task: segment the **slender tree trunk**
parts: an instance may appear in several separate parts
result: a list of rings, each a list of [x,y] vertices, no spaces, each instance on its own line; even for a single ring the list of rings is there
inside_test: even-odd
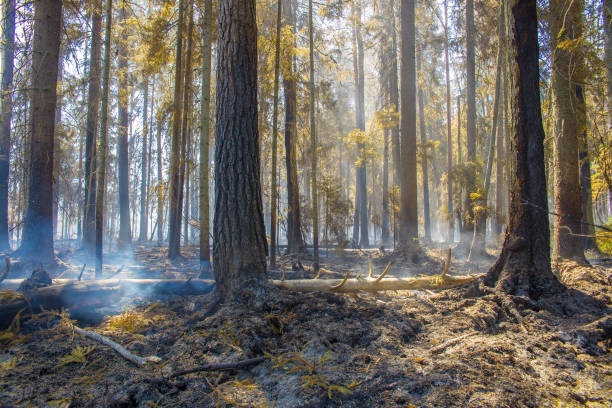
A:
[[[216,132],[217,138],[215,152],[215,206],[213,252],[214,273],[216,282],[222,298],[233,297],[243,290],[251,289],[266,280],[266,259],[267,245],[263,220],[260,178],[260,157],[257,118],[257,34],[255,0],[228,0],[219,3],[218,14],[218,48]]]
[[[9,190],[9,178],[11,139],[11,133],[13,78],[15,38],[15,0],[5,0],[2,10],[2,69],[0,91],[0,251],[2,251],[10,249],[9,238],[9,202],[8,198]]]
[[[603,6],[604,27],[605,41],[605,54],[604,59],[606,68],[607,78],[608,102],[609,126],[612,126],[612,49],[612,0],[603,0]],[[612,131],[608,138],[612,143]],[[612,189],[608,192],[611,196],[611,204],[612,202]]]
[[[200,139],[199,198],[200,242],[200,274],[208,276],[210,269],[210,245],[209,240],[210,230],[209,207],[209,154],[210,132],[210,104],[211,70],[212,38],[212,0],[204,0],[204,13],[202,19],[202,75],[201,98],[201,109],[200,116],[201,130]]]
[[[158,243],[161,244],[163,240],[164,225],[163,221],[164,209],[164,192],[165,188],[163,180],[162,165],[162,152],[161,148],[162,144],[162,121],[165,119],[162,111],[163,107],[160,105],[157,115],[157,136],[156,140],[157,144],[157,217],[157,233]]]
[[[276,266],[276,259],[277,237],[276,233],[277,213],[277,198],[278,194],[277,181],[277,150],[278,128],[278,103],[279,83],[280,61],[280,45],[282,9],[282,0],[277,0],[277,15],[276,26],[275,49],[274,87],[273,102],[272,147],[271,191],[270,228],[270,248],[269,259],[270,267],[273,268]]]
[[[185,73],[183,91],[182,127],[181,134],[180,162],[179,177],[179,194],[177,216],[177,227],[179,238],[178,240],[180,252],[180,231],[183,218],[185,183],[187,167],[187,147],[191,123],[192,77],[192,53],[193,31],[193,0],[189,0],[189,11],[188,9],[189,21],[187,31],[187,46],[185,60]],[[185,241],[189,238],[185,235]],[[189,216],[185,213],[185,217]]]
[[[146,190],[145,212],[147,219],[147,227],[150,222],[150,190],[151,168],[152,155],[153,133],[153,114],[155,106],[155,83],[153,79],[151,95],[151,104],[148,122],[149,122],[148,146],[147,161],[147,173],[145,192]],[[145,237],[145,241],[149,239],[148,237]]]
[[[313,25],[313,9],[312,0],[309,0],[308,16],[309,34],[309,64],[310,112],[311,172],[311,176],[313,220],[313,253],[314,257],[313,262],[314,270],[318,272],[319,266],[319,222],[318,199],[317,172],[317,154],[315,106],[314,54]]]
[[[513,67],[514,78],[513,99],[514,103],[513,132],[513,160],[515,164],[512,176],[511,191],[510,218],[503,247],[499,258],[486,277],[485,283],[511,294],[535,298],[557,292],[560,285],[551,271],[549,249],[550,250],[546,175],[544,157],[544,134],[542,123],[540,104],[538,26],[536,0],[510,0],[507,6],[511,11],[510,25],[512,29]]]
[[[357,0],[356,15],[356,34],[357,46],[358,68],[358,91],[357,110],[357,125],[361,132],[365,132],[365,86],[364,63],[364,48],[362,34],[362,7],[361,0]],[[361,157],[362,165],[359,169],[360,209],[360,247],[365,248],[369,247],[369,219],[367,210],[364,210],[368,207],[367,180],[367,161],[365,157]],[[360,150],[365,156],[366,147],[364,142],[360,146]]]
[[[451,121],[451,101],[450,84],[449,61],[448,21],[448,1],[444,0],[444,26],[445,66],[446,100],[446,114],[447,136],[447,198],[448,234],[447,239],[450,244],[454,243],[454,228],[453,192],[452,173],[452,144]],[[458,116],[457,122],[458,132],[460,132],[460,120]],[[457,98],[458,115],[459,116],[460,103],[459,98]]]
[[[180,161],[181,129],[182,107],[181,109],[183,79],[182,58],[183,44],[184,18],[185,0],[179,0],[179,9],[176,45],[175,70],[174,99],[172,125],[173,123],[170,164],[170,195],[169,224],[169,235],[168,258],[173,259],[180,255],[180,209],[179,204],[181,183],[180,185]]]
[[[104,218],[104,195],[106,187],[105,179],[106,171],[107,142],[108,124],[108,113],[110,82],[110,66],[112,14],[112,0],[106,0],[105,9],[105,18],[104,51],[102,74],[102,87],[100,121],[100,136],[96,155],[97,167],[98,167],[96,195],[96,247],[95,251],[96,255],[95,274],[96,279],[102,278],[103,260],[103,240]]]
[[[423,199],[424,221],[424,240],[431,241],[430,213],[429,186],[428,175],[428,150],[426,146],[427,142],[426,127],[425,125],[423,91],[422,87],[424,83],[423,73],[421,69],[421,53],[419,49],[417,53],[417,71],[422,75],[421,80],[417,88],[418,96],[419,113],[420,135],[420,143],[422,147],[421,154],[421,168],[423,180]]]
[[[507,97],[506,99],[505,81],[506,70],[502,68],[502,82],[501,86],[504,88],[501,97],[501,105],[503,118],[498,123],[496,151],[496,181],[495,204],[495,212],[493,226],[493,233],[497,236],[502,233],[503,217],[503,196],[508,193],[504,191],[503,163],[502,160],[504,156],[503,145],[503,131],[507,124],[506,107]],[[507,42],[505,38],[506,28],[502,32],[503,37],[502,48],[506,46]],[[504,57],[501,62],[502,66],[504,64],[506,59]]]
[[[353,35],[352,42],[353,66],[355,105],[356,118],[355,118],[357,127],[359,127],[360,112],[359,111],[361,106],[359,103],[359,86],[360,82],[358,64],[359,64],[357,42],[357,19],[355,2],[351,2],[352,12],[352,17],[351,19]],[[360,183],[360,167],[355,167],[355,197],[353,221],[353,233],[352,240],[354,245],[358,245],[360,235],[360,227],[361,219],[360,215],[361,211],[361,192],[362,194]],[[357,161],[360,161],[361,153],[361,147],[358,143],[356,150]]]
[[[142,167],[140,193],[140,226],[139,241],[143,242],[147,240],[148,230],[148,217],[146,205],[147,197],[147,179],[148,175],[147,170],[148,167],[147,162],[147,152],[148,146],[147,142],[148,132],[148,92],[149,82],[146,78],[143,85],[143,109],[142,150],[141,163]]]
[[[400,224],[400,247],[407,249],[415,246],[415,241],[418,235],[417,192],[416,125],[416,88],[415,49],[415,0],[401,0],[401,28],[402,32],[401,53],[402,62],[401,67],[401,122],[402,142],[401,151],[402,161],[401,188]]]
[[[555,212],[562,215],[555,221],[553,254],[555,258],[567,258],[585,261],[581,229],[582,210],[578,155],[581,134],[586,127],[586,115],[584,99],[578,97],[579,88],[584,81],[584,57],[581,51],[558,46],[561,41],[581,39],[582,33],[582,18],[583,4],[582,0],[552,0],[550,7],[550,37],[552,41],[552,79],[555,127],[554,160],[554,171],[555,185],[554,194]]]
[[[476,89],[475,66],[475,47],[474,4],[474,0],[466,0],[466,57],[467,119],[467,161],[475,164],[476,156],[476,110],[475,95]],[[474,172],[470,171],[466,182],[467,188],[464,205],[463,232],[461,239],[467,250],[471,241],[474,225],[474,204],[471,198],[472,193],[477,193],[476,178]]]
[[[129,156],[128,149],[129,103],[128,40],[128,36],[126,0],[121,0],[121,5],[118,15],[118,23],[121,30],[121,39],[117,45],[119,77],[119,89],[118,114],[119,118],[118,141],[118,167],[119,189],[119,246],[126,249],[131,243],[131,235],[129,185]]]
[[[62,4],[54,0],[40,0],[35,2],[31,78],[31,100],[30,129],[31,133],[29,190],[28,207],[24,221],[24,228],[21,252],[24,256],[35,256],[42,261],[54,261],[53,240],[53,182],[55,115],[57,91]]]
[[[285,98],[285,141],[287,180],[287,195],[288,199],[287,218],[287,238],[288,244],[287,251],[290,255],[305,250],[305,245],[301,230],[300,202],[297,169],[297,153],[296,149],[297,137],[297,90],[296,79],[294,71],[294,56],[292,51],[290,57],[290,61],[286,62],[285,72],[283,72],[283,83]],[[285,0],[284,12],[286,24],[291,25],[293,33],[296,33],[296,26],[295,11],[293,0]]]
[[[390,228],[389,193],[388,189],[389,167],[389,136],[390,132],[389,129],[384,129],[384,141],[383,164],[383,174],[382,197],[382,218],[381,241],[382,246],[390,242]]]
[[[86,251],[93,255],[95,246],[96,226],[95,218],[96,194],[96,148],[98,129],[98,117],[100,104],[101,64],[100,60],[101,56],[102,42],[101,34],[102,28],[102,5],[101,0],[97,0],[93,2],[92,18],[92,28],[89,75],[89,82],[87,110],[85,162],[85,185],[83,229],[83,246]]]

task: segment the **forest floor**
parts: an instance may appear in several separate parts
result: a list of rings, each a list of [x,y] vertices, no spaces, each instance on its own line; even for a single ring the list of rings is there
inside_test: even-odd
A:
[[[139,356],[158,355],[162,362],[138,368],[105,346],[74,333],[65,316],[52,312],[19,319],[9,330],[0,333],[0,406],[121,407],[380,407],[481,407],[612,406],[612,319],[609,314],[612,306],[612,261],[601,260],[588,267],[567,263],[556,268],[570,289],[565,295],[533,302],[527,299],[515,299],[516,310],[506,300],[479,283],[440,292],[422,291],[386,292],[375,294],[297,293],[275,288],[266,288],[266,296],[246,298],[242,303],[220,304],[215,292],[200,296],[163,298],[154,300],[131,298],[130,308],[89,328],[120,343]],[[394,261],[388,276],[432,275],[441,273],[446,247],[429,245],[426,259],[416,266],[378,250],[332,251],[321,256],[322,278],[341,278],[349,270],[367,277],[369,258],[373,261],[375,274],[379,274],[390,259]],[[199,270],[196,247],[185,247],[181,261],[168,262],[164,248],[136,245],[133,257],[110,257],[109,274],[124,265],[119,277],[175,278],[196,276]],[[243,369],[198,373],[167,379],[172,373],[204,364],[234,362],[264,355],[266,360]],[[51,276],[77,277],[84,262],[79,252],[68,248],[57,253],[63,267]],[[279,279],[283,267],[287,279],[313,277],[308,256],[301,260],[307,271],[291,271],[292,259],[281,257],[279,268],[270,272],[272,278]],[[474,264],[453,258],[450,274],[485,273],[494,260],[494,256]],[[93,271],[86,267],[83,279],[91,279]]]

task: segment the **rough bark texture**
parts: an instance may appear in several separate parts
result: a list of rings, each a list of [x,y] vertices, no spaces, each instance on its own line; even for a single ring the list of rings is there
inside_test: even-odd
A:
[[[164,191],[162,187],[163,180],[162,167],[162,124],[164,117],[162,110],[162,107],[160,107],[157,114],[157,135],[156,139],[157,145],[157,217],[157,233],[158,243],[163,242],[164,222],[164,206],[165,202],[164,197]]]
[[[362,28],[361,15],[362,13],[361,0],[356,3],[355,17],[356,19],[355,28],[357,48],[357,75],[358,73],[356,109],[357,117],[357,126],[361,132],[365,132],[365,86],[364,63],[364,48],[362,34]],[[361,158],[362,164],[358,169],[359,207],[359,218],[360,236],[359,243],[360,247],[365,248],[369,247],[369,225],[367,191],[367,171],[365,158]],[[359,144],[360,151],[365,155],[365,144]]]
[[[607,75],[608,104],[609,120],[610,125],[612,126],[612,0],[603,0],[603,5],[605,40],[605,63]],[[612,143],[612,133],[608,138]],[[612,190],[608,192],[612,195]],[[612,203],[612,196],[611,201]]]
[[[514,85],[513,90],[513,158],[514,162],[511,185],[510,218],[501,254],[484,281],[489,285],[508,293],[535,298],[558,291],[560,285],[551,270],[547,193],[544,156],[544,134],[540,107],[538,26],[536,0],[512,0],[508,6],[511,10],[510,24],[512,35]]]
[[[447,136],[447,201],[448,231],[447,239],[449,243],[454,243],[454,219],[453,200],[452,167],[452,152],[451,113],[450,73],[449,72],[449,51],[448,28],[448,0],[444,1],[444,21],[445,27],[444,31],[445,57],[445,71],[446,93],[446,114]],[[460,102],[458,97],[457,103],[458,111],[458,148],[460,154],[460,123],[459,114]]]
[[[553,91],[553,101],[555,128],[554,143],[554,195],[555,213],[560,214],[555,223],[553,252],[554,258],[567,258],[584,261],[583,240],[581,236],[582,205],[581,200],[579,153],[580,140],[586,127],[586,116],[584,98],[579,98],[580,87],[584,80],[584,57],[579,49],[560,45],[562,41],[579,39],[582,34],[582,16],[583,4],[582,0],[550,0],[550,37],[552,41],[552,74],[551,83]]]
[[[200,270],[207,272],[210,266],[210,243],[209,238],[210,230],[209,207],[209,157],[210,123],[210,97],[212,38],[212,0],[205,0],[202,24],[202,78],[201,101],[201,112],[200,121],[201,125],[200,144],[200,156],[199,179],[200,183],[199,196],[200,245]]]
[[[130,202],[129,193],[129,161],[128,144],[129,110],[128,49],[129,46],[128,41],[126,0],[122,0],[118,16],[118,22],[121,29],[121,38],[117,45],[119,77],[119,90],[118,113],[119,117],[118,142],[118,169],[119,191],[119,246],[125,248],[131,244]]]
[[[9,238],[8,198],[11,138],[12,96],[13,72],[14,64],[13,59],[14,55],[15,37],[15,0],[6,0],[2,8],[2,74],[0,88],[0,200],[0,250],[5,250],[10,249]]]
[[[112,14],[112,0],[106,0],[105,9],[105,19],[104,50],[102,80],[100,123],[99,142],[96,156],[97,160],[96,210],[96,216],[95,220],[96,231],[95,252],[96,256],[95,273],[96,280],[102,278],[103,260],[103,248],[104,206],[106,162],[107,148],[108,118],[108,111],[110,84],[110,65]]]
[[[315,106],[316,102],[315,100],[314,55],[313,24],[313,9],[312,0],[309,0],[308,7],[309,43],[309,80],[310,102],[310,119],[311,175],[312,201],[313,233],[313,258],[314,270],[318,272],[319,264],[319,223],[318,200],[317,171],[317,154]]]
[[[30,157],[30,170],[28,207],[24,221],[23,239],[21,249],[22,254],[26,256],[34,256],[43,261],[50,261],[54,259],[53,242],[53,179],[55,116],[56,103],[62,4],[55,0],[40,0],[35,2],[31,79],[31,105],[30,128],[31,134]]]
[[[416,126],[416,80],[415,57],[415,0],[402,0],[401,5],[401,94],[401,124],[402,142],[401,147],[402,167],[400,188],[401,192],[400,217],[400,246],[405,248],[413,246],[418,234],[417,191]]]
[[[266,259],[267,245],[263,218],[260,179],[260,157],[257,112],[257,36],[255,0],[229,0],[218,3],[218,60],[216,97],[217,105],[216,117],[215,180],[215,204],[213,258],[215,279],[222,297],[231,296],[240,290],[262,283],[266,278]]]
[[[285,99],[285,126],[284,137],[286,157],[285,158],[287,175],[286,179],[287,185],[287,199],[288,203],[287,212],[287,239],[288,243],[287,250],[288,254],[301,252],[305,249],[305,245],[301,230],[300,200],[297,170],[297,153],[296,149],[297,137],[297,86],[294,71],[294,57],[292,52],[289,60],[285,65],[285,72],[283,72],[283,84]],[[295,12],[293,0],[285,0],[284,9],[285,23],[291,26],[294,33],[296,33],[295,20]]]
[[[184,6],[185,0],[180,0],[178,5],[179,9],[176,45],[174,93],[172,127],[171,154],[170,158],[169,221],[169,241],[168,258],[173,259],[180,255],[180,218],[178,214],[179,208],[180,186],[180,156],[181,134],[181,110],[183,78],[182,60],[184,21]]]

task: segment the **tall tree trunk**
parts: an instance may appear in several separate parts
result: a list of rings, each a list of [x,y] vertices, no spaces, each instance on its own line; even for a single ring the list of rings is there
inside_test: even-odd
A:
[[[189,0],[189,8],[188,12],[189,20],[187,31],[187,46],[185,60],[185,71],[183,91],[183,99],[182,122],[180,159],[179,180],[179,194],[177,218],[177,226],[179,237],[179,251],[180,249],[180,235],[181,225],[183,218],[183,213],[185,197],[185,183],[187,167],[187,147],[191,125],[192,77],[192,53],[193,31],[193,0]],[[188,239],[186,234],[184,240]],[[184,217],[188,217],[187,213]]]
[[[420,143],[422,147],[421,152],[421,168],[423,180],[423,200],[424,222],[424,237],[427,241],[431,240],[430,217],[429,187],[428,174],[428,150],[426,146],[427,140],[424,112],[423,87],[424,82],[423,73],[421,69],[421,53],[419,49],[417,53],[417,70],[422,76],[417,88],[419,111],[420,137]]]
[[[352,11],[351,21],[353,34],[352,39],[353,71],[354,83],[355,115],[356,126],[359,127],[360,110],[359,97],[359,84],[360,84],[358,64],[359,64],[357,42],[357,19],[355,1],[351,2]],[[353,222],[353,229],[352,240],[354,245],[358,245],[359,240],[361,217],[360,218],[361,208],[360,167],[355,166],[355,196]],[[356,150],[357,161],[360,161],[361,153],[361,147],[358,143]]]
[[[95,221],[96,191],[96,148],[98,129],[98,117],[100,104],[101,66],[101,52],[102,40],[101,36],[102,26],[102,4],[101,0],[97,0],[93,2],[92,19],[92,29],[89,74],[89,81],[87,111],[85,159],[85,175],[83,233],[83,246],[86,251],[93,255],[95,246],[95,232],[96,228]]]
[[[148,230],[148,217],[146,205],[147,199],[147,185],[148,171],[147,173],[148,165],[147,157],[148,141],[148,93],[149,83],[148,78],[145,78],[143,86],[143,109],[142,150],[141,163],[142,167],[140,193],[140,226],[139,241],[143,242],[147,240]]]
[[[119,246],[126,249],[131,243],[131,234],[129,184],[129,160],[128,147],[129,107],[129,93],[128,50],[128,36],[126,0],[121,0],[121,5],[118,15],[118,23],[121,30],[121,38],[117,46],[119,77],[119,89],[118,114],[119,118],[118,141],[118,168],[119,190]]]
[[[507,6],[512,12],[510,23],[513,35],[512,39],[514,84],[513,91],[513,159],[514,163],[512,176],[511,191],[510,217],[503,247],[500,256],[486,277],[485,283],[508,293],[535,298],[555,292],[559,289],[559,283],[551,271],[549,249],[550,249],[546,176],[544,157],[544,136],[540,105],[538,28],[536,0],[510,0]],[[526,201],[533,205],[525,205]]]
[[[276,233],[277,213],[277,199],[278,195],[277,180],[277,150],[278,128],[278,103],[279,83],[280,61],[280,45],[282,9],[282,0],[277,0],[277,15],[276,26],[275,51],[273,109],[272,140],[272,158],[271,181],[270,232],[270,248],[269,259],[270,267],[273,268],[276,266],[276,259],[277,237]]]
[[[357,106],[357,126],[361,132],[365,132],[365,86],[364,63],[364,48],[362,34],[362,5],[361,0],[357,0],[356,13],[356,39],[357,43],[358,77],[358,98],[356,102]],[[358,168],[359,176],[359,185],[360,193],[359,197],[360,203],[360,247],[365,248],[369,247],[369,220],[367,208],[368,207],[367,180],[367,161],[365,156],[366,148],[365,143],[361,143],[360,148],[360,152],[365,157],[361,157],[362,166]]]
[[[161,244],[163,240],[164,224],[163,222],[164,218],[164,193],[165,187],[163,182],[162,163],[162,123],[164,119],[163,106],[158,107],[157,120],[157,136],[156,140],[157,144],[157,217],[157,235],[158,243]]]
[[[390,102],[396,112],[399,112],[399,96],[397,50],[397,37],[395,13],[395,0],[390,0],[389,6],[390,10],[389,17],[389,27],[391,31],[391,47],[389,56],[390,62],[389,82]],[[401,171],[400,152],[401,148],[400,144],[399,129],[399,125],[397,124],[391,128],[391,137],[393,164],[393,180],[394,192],[399,185],[399,175]],[[394,213],[394,242],[398,237],[398,228],[397,221],[400,214]]]
[[[310,107],[310,126],[311,170],[312,206],[313,228],[313,262],[314,270],[318,272],[319,266],[319,223],[318,198],[317,175],[316,129],[315,106],[315,91],[314,68],[314,51],[313,28],[313,9],[312,0],[309,0],[308,7],[309,43],[309,73]]]
[[[466,57],[467,119],[467,161],[475,164],[476,156],[476,110],[475,95],[476,89],[475,66],[475,47],[474,4],[474,0],[466,0]],[[466,183],[467,190],[465,196],[462,234],[461,241],[467,250],[470,243],[474,227],[474,204],[471,197],[472,193],[477,193],[476,177],[473,171],[469,171]]]
[[[297,137],[297,90],[296,79],[294,71],[294,56],[292,51],[288,62],[283,73],[283,83],[285,98],[285,143],[286,159],[288,208],[287,209],[287,237],[288,245],[287,252],[291,254],[300,252],[305,249],[305,245],[301,230],[300,202],[297,169],[297,153],[296,149]],[[295,8],[292,0],[285,0],[284,14],[286,23],[292,27],[292,32],[296,34],[296,27]]]
[[[202,19],[202,74],[201,101],[200,124],[201,122],[199,169],[199,210],[200,232],[200,274],[208,276],[210,269],[210,245],[209,240],[210,230],[209,207],[209,154],[210,132],[210,109],[211,65],[212,43],[212,0],[204,0],[204,13]]]
[[[557,258],[567,258],[585,261],[581,228],[582,211],[579,169],[579,146],[583,131],[586,127],[586,115],[584,99],[578,97],[579,88],[584,82],[584,57],[581,50],[558,45],[564,40],[574,41],[582,37],[582,22],[583,0],[552,0],[550,6],[550,37],[552,41],[552,79],[555,128],[554,149],[554,171],[555,185],[554,194],[555,212],[561,215],[555,222],[553,254]]]
[[[383,174],[382,197],[382,217],[381,240],[381,244],[384,245],[390,241],[390,222],[389,199],[388,183],[389,173],[389,136],[390,132],[389,129],[384,129],[384,140],[383,163]]]
[[[401,5],[401,88],[401,125],[402,139],[401,152],[402,160],[400,220],[400,247],[407,249],[415,246],[415,241],[418,236],[417,191],[416,128],[416,88],[415,51],[415,0],[402,0]]]
[[[605,32],[605,54],[604,58],[605,62],[607,77],[608,102],[609,126],[612,126],[612,0],[603,0],[604,34]],[[612,204],[612,191],[608,191],[611,195],[610,199]],[[608,139],[612,141],[612,131]]]
[[[9,202],[8,198],[9,190],[9,178],[11,139],[11,133],[13,78],[15,38],[15,0],[6,0],[2,9],[2,69],[0,89],[0,249],[1,251],[10,249],[9,238]]]
[[[97,167],[96,208],[95,216],[96,224],[96,233],[95,252],[96,256],[95,273],[95,278],[98,279],[102,278],[103,262],[103,240],[104,218],[104,195],[106,188],[105,178],[106,172],[107,141],[108,125],[108,113],[110,82],[110,64],[112,15],[112,0],[106,0],[105,9],[105,18],[104,51],[102,74],[102,87],[100,121],[100,129],[98,147],[96,154]]]
[[[502,118],[498,123],[496,151],[496,181],[495,204],[495,213],[493,221],[493,233],[497,236],[501,233],[503,222],[503,196],[508,192],[504,192],[503,159],[504,155],[503,146],[503,139],[504,133],[503,131],[507,125],[506,105],[507,97],[505,88],[506,86],[506,70],[502,68],[502,83],[501,85],[503,89],[501,97]],[[506,28],[501,32],[504,37],[502,43],[502,51],[508,42],[505,38]],[[502,58],[501,65],[505,64],[506,59]]]
[[[267,245],[263,218],[260,179],[260,156],[257,120],[257,34],[255,0],[228,0],[218,3],[218,48],[216,132],[215,165],[215,206],[213,252],[214,276],[222,298],[231,297],[241,291],[262,283],[266,278],[266,259]]]
[[[475,203],[474,212],[475,221],[474,232],[469,254],[468,260],[475,260],[475,258],[487,256],[485,243],[486,233],[486,221],[489,214],[488,195],[490,185],[495,148],[497,135],[499,106],[500,102],[500,91],[502,79],[502,61],[503,55],[502,48],[504,39],[501,33],[505,31],[505,27],[502,23],[504,17],[502,12],[500,16],[500,21],[498,27],[499,38],[496,75],[494,97],[494,108],[492,126],[492,132],[490,136],[486,170],[483,181],[483,186],[478,199],[472,200]]]
[[[445,67],[446,97],[446,114],[447,136],[447,199],[448,233],[447,239],[450,244],[454,243],[454,228],[453,192],[452,173],[452,144],[451,121],[451,101],[450,84],[449,61],[448,21],[448,0],[444,0],[444,25]],[[458,116],[457,120],[458,134],[458,150],[460,150],[460,116],[459,118],[460,102],[457,97],[457,108]]]
[[[151,169],[152,155],[153,133],[153,113],[155,110],[155,82],[153,78],[151,97],[151,104],[148,122],[149,122],[148,146],[147,161],[147,173],[145,192],[146,190],[145,212],[147,219],[147,225],[151,224],[149,220],[150,208],[150,189]],[[145,237],[145,241],[150,238]]]
[[[182,100],[183,74],[182,62],[184,21],[185,0],[179,0],[179,5],[178,24],[176,38],[175,71],[174,96],[172,123],[173,124],[172,135],[170,165],[170,184],[169,233],[168,259],[174,259],[180,255],[180,231],[181,225],[179,211],[180,209],[179,204],[181,183],[180,182],[180,170],[181,128],[182,108],[181,104]]]
[[[42,261],[54,261],[53,240],[53,176],[54,152],[55,116],[61,23],[62,3],[54,0],[40,0],[35,2],[34,21],[34,34],[32,54],[30,127],[31,134],[29,191],[28,206],[24,221],[23,241],[21,247],[21,253],[25,256],[35,256]]]

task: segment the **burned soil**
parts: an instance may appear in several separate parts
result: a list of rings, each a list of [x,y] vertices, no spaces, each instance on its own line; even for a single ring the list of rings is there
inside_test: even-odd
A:
[[[219,303],[215,292],[201,296],[133,299],[129,308],[88,328],[109,337],[139,356],[159,356],[162,361],[138,368],[105,346],[73,332],[72,323],[84,327],[85,322],[71,322],[67,314],[49,311],[34,316],[20,315],[0,337],[0,406],[129,407],[215,407],[219,406],[276,407],[433,407],[460,406],[473,407],[610,406],[612,402],[612,360],[610,352],[612,333],[610,276],[612,265],[604,263],[593,267],[565,264],[556,267],[570,289],[564,296],[553,299],[512,299],[512,305],[479,282],[471,286],[434,293],[427,291],[339,294],[326,292],[302,294],[266,286],[257,294],[247,293],[235,303]],[[124,276],[170,277],[198,275],[195,249],[177,264],[169,264],[161,248],[141,247],[135,251],[134,263],[121,272]],[[377,274],[392,257],[374,250],[337,252],[322,257],[323,277],[339,278],[349,271],[366,276],[370,257]],[[396,260],[390,273],[399,276],[440,273],[444,252],[442,248],[429,250],[427,260],[415,268]],[[201,372],[170,378],[177,371],[207,364],[232,363],[263,355],[264,360],[244,368]],[[314,278],[307,255],[299,261],[306,268],[293,271],[297,259],[281,258],[280,267],[269,274],[278,280],[284,268],[286,278]],[[451,274],[485,273],[488,259],[473,265],[453,259]],[[65,278],[80,272],[76,253],[65,253]]]

